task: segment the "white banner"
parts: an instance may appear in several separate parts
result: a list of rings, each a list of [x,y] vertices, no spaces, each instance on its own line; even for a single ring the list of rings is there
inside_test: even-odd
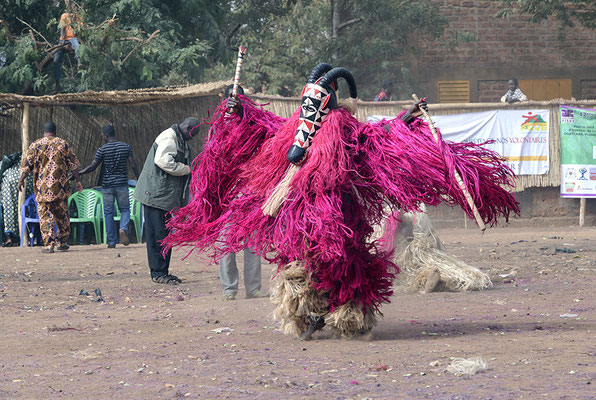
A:
[[[496,152],[507,159],[507,163],[517,175],[534,175],[549,174],[549,110],[496,110],[483,112],[438,116],[432,116],[433,121],[445,140],[461,143],[468,142],[479,144],[489,140],[495,140],[492,144],[485,145],[485,147]],[[392,117],[374,116],[369,116],[366,121],[377,122],[383,119],[392,119]]]

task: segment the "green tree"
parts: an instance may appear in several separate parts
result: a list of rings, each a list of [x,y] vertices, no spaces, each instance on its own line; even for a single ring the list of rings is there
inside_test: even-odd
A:
[[[576,23],[589,29],[596,29],[596,2],[593,0],[499,0],[502,6],[502,8],[498,15],[502,17],[506,17],[514,13],[521,13],[530,15],[533,22],[539,22],[547,19],[553,17],[561,21],[564,27],[574,27]]]
[[[448,23],[432,0],[383,0],[168,0],[80,0],[72,6],[85,22],[77,34],[82,39],[81,58],[85,68],[78,70],[71,55],[63,64],[63,91],[122,89],[193,83],[218,79],[232,79],[234,72],[236,47],[241,44],[249,47],[242,78],[242,84],[259,92],[287,95],[298,95],[312,69],[318,62],[327,62],[350,69],[356,77],[361,98],[371,98],[379,88],[380,82],[387,77],[402,83],[403,96],[409,96],[407,56],[414,54],[420,41],[441,37]],[[63,0],[0,0],[0,14],[4,20],[0,34],[0,65],[5,60],[0,72],[0,90],[13,92],[48,93],[53,89],[52,56],[58,48],[58,19],[65,10]]]
[[[371,0],[277,0],[251,1],[234,1],[226,26],[229,32],[235,32],[229,43],[247,45],[249,54],[245,63],[242,82],[261,92],[289,95],[299,94],[311,69],[319,62],[327,62],[350,69],[356,78],[361,98],[370,98],[379,87],[380,81],[386,77],[393,77],[395,81],[404,81],[403,72],[407,70],[406,56],[416,51],[417,38],[438,38],[447,26],[447,21],[431,1]],[[233,72],[233,65],[220,65],[210,71],[212,77],[231,76]]]
[[[84,22],[76,34],[82,40],[81,59],[86,68],[78,71],[72,59],[63,61],[63,78],[61,82],[64,91],[71,91],[136,88],[196,82],[200,80],[206,67],[220,58],[225,49],[220,45],[219,24],[225,17],[228,8],[225,1],[172,0],[165,2],[158,0],[89,0],[74,4],[72,8]],[[0,34],[0,54],[5,60],[0,72],[0,90],[14,92],[26,91],[31,88],[35,93],[47,93],[53,89],[51,62],[59,38],[58,21],[66,6],[61,1],[35,0],[4,0],[0,5],[0,11],[3,18],[3,29]]]

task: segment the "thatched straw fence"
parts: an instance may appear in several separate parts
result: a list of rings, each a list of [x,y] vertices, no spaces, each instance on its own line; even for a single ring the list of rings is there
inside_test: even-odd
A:
[[[29,141],[33,142],[42,136],[42,127],[45,122],[52,120],[57,124],[57,135],[65,139],[74,147],[83,167],[91,163],[98,148],[103,144],[100,135],[101,126],[112,123],[116,129],[117,138],[128,143],[132,146],[137,163],[141,169],[146,155],[156,136],[165,129],[189,116],[205,119],[209,113],[220,101],[219,94],[230,82],[216,82],[180,88],[164,88],[110,92],[90,92],[33,97],[10,94],[0,94],[0,106],[8,104],[15,108],[6,109],[0,113],[0,156],[22,150],[22,136],[23,104],[29,103]],[[95,172],[83,177],[83,184],[87,187],[98,185],[99,169]],[[199,151],[203,140],[197,139],[190,143],[195,151]]]
[[[99,133],[102,125],[109,123],[114,124],[119,139],[132,145],[138,163],[141,167],[149,148],[158,134],[172,124],[182,121],[186,116],[195,116],[201,119],[207,118],[210,112],[221,100],[218,95],[229,82],[222,81],[179,88],[158,88],[112,92],[88,92],[50,96],[31,97],[12,94],[0,94],[0,105],[9,104],[17,107],[0,113],[0,156],[21,150],[22,138],[23,103],[31,103],[29,119],[30,142],[42,136],[41,128],[44,122],[52,120],[58,125],[58,134],[74,146],[83,166],[87,165],[92,161],[96,150],[102,144]],[[429,115],[456,114],[504,109],[547,109],[550,113],[550,172],[546,175],[526,175],[518,177],[517,186],[518,191],[531,187],[555,187],[560,185],[560,134],[559,105],[565,105],[596,109],[596,101],[572,101],[559,99],[546,102],[527,102],[511,105],[500,103],[429,104]],[[358,102],[357,118],[364,122],[368,115],[396,115],[410,105],[412,101],[393,102]],[[265,109],[287,118],[299,109],[300,98],[285,98],[276,96],[252,95],[255,101],[265,104]],[[85,177],[84,185],[95,187],[98,183],[98,172]],[[200,151],[203,140],[194,140],[191,144],[195,150]]]

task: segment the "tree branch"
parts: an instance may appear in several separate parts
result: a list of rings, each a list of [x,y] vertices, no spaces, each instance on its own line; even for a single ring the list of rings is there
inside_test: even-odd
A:
[[[362,22],[363,20],[363,18],[362,17],[358,17],[341,23],[337,26],[337,30],[338,32],[351,25]]]
[[[47,44],[51,46],[51,44],[41,33],[36,30],[28,23],[24,21],[17,17],[15,18],[27,26],[33,31],[39,35],[42,39],[44,39]]]
[[[6,32],[9,43],[13,44],[13,39],[8,26],[6,22],[4,20],[0,20],[0,24],[2,24]]]
[[[149,38],[140,42],[137,46],[130,51],[126,57],[122,60],[121,64],[122,64],[141,46],[145,44],[147,44],[155,38],[160,32],[160,30],[155,30],[157,31],[153,32]],[[133,38],[136,39],[138,38]]]
[[[236,50],[238,49],[233,49],[231,45],[231,40],[234,35],[238,29],[243,25],[239,23],[228,33],[228,34],[226,37],[226,47],[230,49]]]

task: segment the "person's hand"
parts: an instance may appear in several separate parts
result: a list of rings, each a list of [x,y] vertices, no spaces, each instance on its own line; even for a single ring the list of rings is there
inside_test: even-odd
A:
[[[76,188],[79,194],[83,191],[83,187],[81,182],[79,181],[77,181],[76,184]]]
[[[17,185],[17,190],[20,192],[22,192],[24,184],[25,183],[21,180],[20,179]]]
[[[228,112],[234,113],[238,115],[242,115],[242,103],[240,99],[230,96],[227,101],[226,106],[226,108],[230,111]]]
[[[414,119],[422,114],[422,110],[428,111],[427,99],[426,97],[416,102],[400,117],[406,124],[410,124]]]
[[[418,117],[423,114],[421,110],[428,111],[427,97],[424,97],[417,102],[412,105],[408,111],[413,117]]]

